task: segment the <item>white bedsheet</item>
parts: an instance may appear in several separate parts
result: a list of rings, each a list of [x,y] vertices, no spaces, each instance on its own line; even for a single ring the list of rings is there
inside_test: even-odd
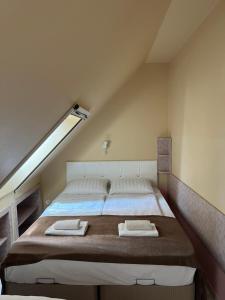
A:
[[[154,194],[150,194],[146,195],[116,195],[108,196],[105,201],[103,209],[103,215],[161,215],[161,212],[155,196]]]
[[[105,215],[152,215],[165,216],[174,217],[174,216],[167,203],[160,193],[156,194],[150,194],[144,195],[140,194],[136,195],[112,195],[107,197],[105,201],[102,214]]]
[[[56,283],[72,285],[132,285],[136,284],[145,285],[152,285],[152,284],[168,286],[177,286],[188,285],[192,283],[194,278],[195,270],[194,268],[182,266],[145,265],[128,264],[105,263],[59,260],[44,260],[34,264],[9,267],[5,270],[5,278],[7,282],[26,283],[30,284],[35,283]]]
[[[74,194],[60,193],[55,199],[45,210],[41,216],[82,216],[101,215],[103,209],[105,196],[103,195],[78,195]]]
[[[74,216],[109,215],[158,215],[163,216],[174,217],[174,216],[168,205],[166,201],[158,189],[154,187],[155,194],[151,194],[145,195],[141,194],[121,195],[120,196],[112,195],[107,197],[104,195],[80,195],[64,193],[59,194],[55,199],[46,209],[41,216]]]

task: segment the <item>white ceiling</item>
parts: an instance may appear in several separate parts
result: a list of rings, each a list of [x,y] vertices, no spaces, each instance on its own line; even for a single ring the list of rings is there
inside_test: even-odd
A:
[[[170,62],[184,45],[193,33],[200,25],[209,14],[215,6],[220,0],[172,0],[166,15],[162,24],[158,32],[157,36],[151,49],[148,55],[146,62],[151,63],[166,62],[164,63]]]

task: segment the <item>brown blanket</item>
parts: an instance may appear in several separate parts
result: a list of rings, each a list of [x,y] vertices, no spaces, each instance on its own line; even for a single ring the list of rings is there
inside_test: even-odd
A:
[[[81,220],[87,220],[89,223],[89,227],[85,237],[70,236],[44,236],[45,230],[57,220],[68,219],[72,217],[41,217],[14,243],[4,263],[4,267],[35,263],[45,259],[54,259],[73,260],[97,262],[143,264],[172,265],[195,266],[193,247],[176,219],[167,217],[153,216],[148,217],[100,216],[92,216],[88,217],[80,217]],[[160,236],[156,238],[142,237],[118,237],[118,223],[124,222],[125,219],[149,219],[156,224]]]

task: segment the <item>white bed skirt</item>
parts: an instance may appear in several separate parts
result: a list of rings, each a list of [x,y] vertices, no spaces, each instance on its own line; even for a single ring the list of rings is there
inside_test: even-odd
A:
[[[153,284],[164,286],[183,286],[193,283],[195,268],[180,266],[145,265],[131,264],[102,263],[96,262],[72,261],[62,260],[44,260],[34,264],[9,267],[5,270],[5,278],[7,282],[22,283],[32,284],[37,283],[54,283],[74,285],[155,285]]]

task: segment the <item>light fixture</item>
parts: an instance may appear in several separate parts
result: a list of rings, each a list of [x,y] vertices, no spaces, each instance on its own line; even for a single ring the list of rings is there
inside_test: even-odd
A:
[[[90,114],[89,112],[77,104],[75,104],[72,108],[70,112],[71,115],[72,113],[72,115],[80,117],[82,119],[87,119]]]
[[[104,140],[103,145],[102,143],[102,148],[105,154],[109,153],[108,152],[108,149],[110,145],[111,141],[109,140]]]

